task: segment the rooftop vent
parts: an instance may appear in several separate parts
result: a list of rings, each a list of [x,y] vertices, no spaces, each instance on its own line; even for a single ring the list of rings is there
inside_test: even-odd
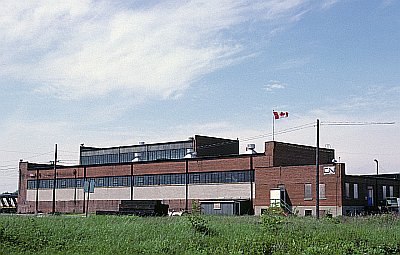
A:
[[[145,142],[141,141],[143,142],[139,142],[139,145],[145,145]]]
[[[186,156],[185,154],[184,158],[194,158],[198,155],[197,154],[193,149],[187,149],[186,152]]]
[[[134,160],[133,158],[132,162],[139,162],[141,158],[141,153],[137,152],[135,153],[134,154]]]

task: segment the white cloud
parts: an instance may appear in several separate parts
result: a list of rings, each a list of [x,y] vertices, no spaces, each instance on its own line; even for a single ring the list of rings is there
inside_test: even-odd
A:
[[[268,84],[264,86],[264,88],[267,92],[271,92],[277,90],[284,89],[286,88],[286,84],[279,81],[271,80]]]
[[[273,22],[276,30],[280,21],[284,23],[304,12],[306,0],[268,1],[250,1],[240,2],[231,0],[217,1],[192,1],[162,2],[146,8],[125,8],[103,1],[76,1],[63,2],[31,1],[27,4],[16,1],[2,1],[2,15],[0,19],[0,47],[2,52],[0,56],[0,76],[31,85],[30,90],[69,99],[77,99],[94,96],[102,96],[117,91],[122,91],[126,94],[145,98],[149,96],[166,98],[178,96],[195,81],[204,75],[231,64],[244,55],[249,54],[233,29],[248,22]]]
[[[328,9],[332,7],[340,1],[338,0],[324,0],[321,5],[322,9]]]
[[[391,6],[395,1],[393,0],[383,0],[382,4],[384,8],[387,7]]]

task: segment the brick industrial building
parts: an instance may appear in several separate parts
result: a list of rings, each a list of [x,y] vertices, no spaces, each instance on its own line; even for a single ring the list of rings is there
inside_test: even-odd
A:
[[[260,214],[262,210],[272,205],[279,205],[290,211],[294,211],[301,215],[316,215],[316,147],[284,143],[273,141],[265,143],[264,153],[256,153],[251,145],[247,154],[239,154],[239,141],[201,136],[196,136],[187,140],[167,143],[147,144],[107,148],[80,147],[80,164],[76,166],[58,166],[43,164],[36,164],[20,161],[20,169],[18,207],[18,213],[52,212],[53,208],[56,212],[75,213],[103,211],[117,211],[122,200],[159,200],[168,205],[170,210],[191,210],[193,201],[199,202],[204,213],[221,214]],[[320,215],[329,214],[334,216],[357,213],[375,209],[388,197],[400,197],[400,175],[361,176],[345,175],[345,163],[334,163],[334,149],[319,149],[319,211]],[[83,188],[85,180],[94,183],[94,193],[85,194]],[[56,179],[56,187],[52,186]]]

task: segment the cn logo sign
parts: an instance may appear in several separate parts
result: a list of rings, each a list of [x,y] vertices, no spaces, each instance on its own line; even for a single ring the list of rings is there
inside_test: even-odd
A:
[[[324,167],[324,175],[328,175],[335,174],[335,167],[333,166],[331,167]]]

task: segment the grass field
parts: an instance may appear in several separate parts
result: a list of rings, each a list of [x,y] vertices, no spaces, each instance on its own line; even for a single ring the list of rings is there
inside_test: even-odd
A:
[[[44,217],[24,216],[0,216],[0,254],[135,254],[400,254],[400,218],[389,215],[385,215],[362,218],[340,218],[315,220],[311,218],[268,216],[258,217],[252,216],[234,217],[196,216],[144,218],[129,216],[91,216],[87,218],[76,216],[48,216]]]

